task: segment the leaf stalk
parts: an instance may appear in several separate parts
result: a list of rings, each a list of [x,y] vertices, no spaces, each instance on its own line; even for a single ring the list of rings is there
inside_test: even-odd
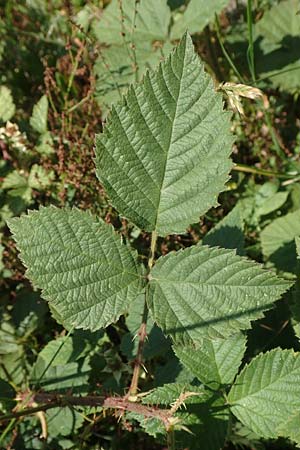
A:
[[[130,397],[136,395],[138,390],[138,382],[143,359],[143,354],[144,346],[147,335],[147,330],[148,308],[147,300],[149,285],[148,286],[149,281],[147,276],[147,285],[145,291],[144,309],[143,310],[142,321],[138,333],[138,347],[137,354],[135,360],[133,373],[129,390],[128,395]],[[156,231],[153,231],[151,237],[150,252],[148,262],[148,266],[147,275],[149,275],[151,269],[154,263],[157,240],[158,235],[157,235]]]

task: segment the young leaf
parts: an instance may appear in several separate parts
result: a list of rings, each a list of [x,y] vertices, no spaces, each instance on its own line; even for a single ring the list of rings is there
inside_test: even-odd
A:
[[[295,210],[297,211],[288,214],[275,220],[262,231],[261,236],[262,249],[264,256],[276,265],[279,269],[287,271],[295,272],[297,264],[296,257],[295,237],[300,236],[300,210]]]
[[[191,0],[188,5],[184,13],[175,23],[171,30],[171,39],[179,39],[183,33],[187,30],[192,34],[194,33],[201,32],[209,22],[213,21],[216,13],[218,13],[228,4],[228,0],[211,0],[208,2],[205,0]]]
[[[212,81],[204,71],[203,66],[195,52],[190,36],[186,34],[179,45],[166,61],[161,64],[156,71],[147,72],[142,82],[130,88],[122,103],[116,105],[109,116],[104,133],[96,137],[96,167],[98,176],[118,211],[142,229],[149,231],[156,230],[159,235],[165,235],[173,233],[184,233],[189,224],[198,220],[199,216],[217,204],[217,195],[223,190],[231,165],[229,157],[233,140],[230,131],[229,114],[224,112],[221,95],[214,92]]]
[[[149,296],[149,306],[158,325],[162,327],[166,334],[170,334],[176,342],[184,342],[198,341],[203,337],[213,338],[230,336],[240,330],[249,328],[251,321],[263,316],[263,311],[270,308],[273,304],[291,284],[277,277],[272,273],[262,269],[260,265],[244,258],[236,255],[234,251],[198,245],[160,258],[151,272]]]
[[[48,106],[48,99],[46,95],[43,95],[40,99],[34,106],[32,115],[30,119],[30,124],[32,128],[40,134],[46,133],[47,131]]]
[[[47,207],[8,221],[9,225],[21,254],[21,258],[28,270],[27,275],[34,285],[42,289],[42,297],[49,301],[62,323],[66,326],[94,330],[104,327],[113,322],[127,309],[129,304],[141,292],[142,286],[141,270],[135,255],[126,245],[122,244],[120,237],[115,234],[112,227],[93,217],[89,213],[74,209],[58,209],[54,207]]]
[[[267,353],[258,355],[250,364],[246,366],[237,378],[228,396],[228,400],[231,405],[231,409],[235,416],[245,425],[250,428],[260,436],[267,438],[275,438],[279,436],[278,428],[286,422],[293,413],[300,409],[300,354],[296,353],[292,350],[282,350],[277,348]]]
[[[232,383],[241,363],[246,347],[246,338],[242,333],[238,333],[226,339],[217,339],[211,340],[204,337],[197,347],[191,346],[178,346],[174,348],[175,353],[185,367],[186,367],[204,384],[216,389],[223,384],[228,384]]]

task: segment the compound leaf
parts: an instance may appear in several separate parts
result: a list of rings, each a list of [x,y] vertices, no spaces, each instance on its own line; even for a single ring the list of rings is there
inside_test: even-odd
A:
[[[214,338],[219,337],[227,337],[243,329],[249,328],[251,321],[263,317],[263,311],[270,308],[273,304],[291,284],[277,277],[271,272],[262,269],[260,265],[244,258],[236,255],[234,251],[198,245],[160,258],[150,273],[149,306],[155,319],[159,326],[176,341],[185,343],[198,340],[204,337]]]
[[[211,207],[217,205],[217,195],[223,190],[231,165],[229,157],[233,140],[230,131],[229,114],[224,112],[221,95],[214,92],[212,81],[204,71],[203,66],[195,52],[190,36],[186,34],[177,48],[156,70],[147,72],[142,82],[130,88],[122,103],[118,104],[112,109],[103,134],[96,137],[96,164],[97,174],[117,210],[142,229],[149,231],[156,230],[160,236],[175,233],[184,233],[188,225],[194,222]]]
[[[185,367],[186,367],[204,384],[216,389],[223,384],[228,384],[232,383],[237,373],[245,351],[246,345],[246,338],[242,333],[238,333],[226,339],[212,339],[203,338],[197,347],[193,346],[176,346],[174,350],[177,356]]]
[[[269,438],[275,438],[279,436],[278,428],[286,422],[293,413],[300,409],[300,354],[296,353],[292,350],[282,350],[278,348],[264,354],[260,354],[247,365],[238,376],[228,396],[228,400],[231,405],[231,410],[242,423],[253,430],[257,434],[262,437]]]
[[[93,217],[89,213],[74,209],[58,209],[52,206],[35,211],[9,221],[9,225],[20,252],[20,257],[27,268],[27,275],[34,285],[42,289],[42,295],[49,303],[56,317],[67,327],[73,327],[94,330],[104,327],[117,320],[141,291],[142,284],[141,270],[134,253],[125,245],[121,241],[120,237],[115,234],[112,227]]]

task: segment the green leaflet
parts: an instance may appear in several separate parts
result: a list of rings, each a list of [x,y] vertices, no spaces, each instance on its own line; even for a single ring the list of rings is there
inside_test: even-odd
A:
[[[226,339],[202,339],[198,346],[175,346],[174,351],[184,366],[188,368],[202,383],[216,389],[222,385],[232,383],[237,373],[243,357],[246,347],[246,338],[242,333],[238,333]]]
[[[300,235],[300,210],[295,210],[297,211],[288,214],[273,221],[262,231],[261,236],[262,251],[265,258],[268,259],[275,264],[278,269],[286,271],[295,272],[297,264],[295,238]]]
[[[210,22],[214,20],[215,14],[217,14],[230,2],[227,0],[210,0],[209,2],[206,0],[191,0],[188,5],[184,13],[175,23],[171,30],[171,39],[179,39],[183,33],[187,30],[192,34],[194,33],[201,32]]]
[[[97,174],[117,210],[143,230],[154,231],[163,236],[174,233],[184,233],[189,225],[194,222],[211,207],[217,205],[217,195],[223,190],[231,165],[229,157],[233,140],[230,131],[229,114],[224,112],[221,95],[214,92],[211,79],[204,71],[203,66],[194,50],[191,39],[187,33],[178,46],[165,62],[161,63],[157,70],[147,72],[142,82],[131,87],[121,103],[112,109],[103,134],[96,137],[96,164]]]
[[[296,353],[292,350],[282,350],[278,348],[264,354],[260,354],[247,365],[239,375],[236,380],[229,394],[228,399],[232,411],[240,421],[260,436],[267,438],[277,438],[280,434],[278,429],[287,422],[291,415],[300,409],[300,354]]]
[[[142,290],[142,272],[134,252],[121,242],[121,238],[114,233],[112,227],[84,212],[74,209],[58,209],[50,206],[9,221],[9,225],[21,253],[20,257],[28,269],[27,274],[35,286],[42,289],[42,296],[48,301],[56,317],[67,327],[73,327],[94,330],[104,327],[117,320],[120,315],[125,312],[131,302]]]
[[[251,321],[263,317],[263,311],[270,308],[273,304],[292,284],[278,278],[271,272],[262,269],[260,265],[244,258],[236,255],[234,251],[198,245],[175,253],[171,253],[159,259],[150,274],[149,305],[153,316],[159,326],[177,342],[187,343],[193,341],[198,341],[203,337],[215,338],[220,337],[227,337],[242,329],[250,328]]]

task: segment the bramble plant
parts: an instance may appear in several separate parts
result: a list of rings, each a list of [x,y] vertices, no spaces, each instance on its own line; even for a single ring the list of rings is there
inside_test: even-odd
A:
[[[217,204],[217,197],[225,188],[232,165],[230,157],[233,140],[229,113],[223,110],[222,94],[214,90],[213,83],[195,51],[190,36],[186,33],[169,57],[154,70],[147,71],[141,81],[131,86],[120,102],[111,107],[103,133],[96,137],[96,173],[117,212],[140,229],[152,235],[147,263],[143,265],[137,252],[108,224],[86,211],[45,207],[8,221],[29,278],[49,304],[53,317],[69,331],[79,328],[94,332],[115,322],[137,302],[143,304],[140,324],[137,336],[138,343],[131,382],[124,396],[114,396],[104,391],[101,396],[85,395],[78,388],[85,383],[84,369],[74,362],[66,364],[79,372],[72,392],[51,393],[49,372],[47,391],[26,393],[36,405],[32,410],[20,410],[3,418],[17,417],[28,413],[73,405],[115,409],[127,421],[138,421],[146,433],[166,441],[169,449],[182,448],[216,450],[224,445],[234,416],[249,430],[263,438],[287,437],[300,444],[298,425],[300,406],[300,354],[278,348],[258,355],[240,370],[246,349],[245,330],[250,329],[252,321],[261,318],[290,287],[291,283],[264,269],[257,263],[237,254],[225,239],[236,228],[232,222],[224,223],[223,236],[229,248],[221,248],[217,233],[208,235],[202,243],[156,258],[158,240],[173,234],[185,234],[188,227]],[[154,321],[171,340],[175,354],[191,376],[146,392],[140,392],[139,387],[143,370],[143,352],[147,343],[147,320]],[[33,379],[40,380],[50,368],[45,365],[33,374]],[[53,361],[58,347],[47,348],[48,360]]]

